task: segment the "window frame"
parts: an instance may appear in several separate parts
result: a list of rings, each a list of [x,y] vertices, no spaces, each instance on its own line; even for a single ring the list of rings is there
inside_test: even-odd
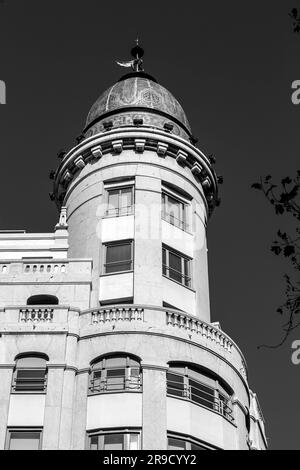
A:
[[[19,394],[17,395],[26,394],[35,394],[33,395],[42,394],[47,394],[47,385],[48,371],[47,364],[48,358],[42,355],[31,353],[21,355],[15,359],[15,365],[12,376],[11,389],[11,394]],[[32,382],[39,382],[43,383],[43,389],[38,390],[30,389],[17,389],[18,380],[22,383],[22,379],[18,379],[18,374],[19,370],[28,371],[44,371],[44,380],[40,379],[32,378]],[[18,361],[22,359],[29,359],[32,358],[37,358],[45,361],[45,367],[38,367],[18,366]],[[27,379],[23,380],[26,384]],[[28,379],[29,385],[30,383],[30,379]]]
[[[134,240],[130,239],[131,240],[122,240],[103,243],[103,275],[107,276],[125,273],[133,272],[134,268]],[[107,248],[115,246],[123,246],[126,245],[130,245],[131,249],[131,259],[129,260],[124,260],[112,262],[116,264],[121,264],[130,263],[130,269],[128,269],[120,271],[106,272],[107,268],[107,266],[113,264],[111,263],[107,263]]]
[[[105,356],[95,361],[91,366],[91,370],[89,375],[88,390],[88,396],[113,393],[140,393],[143,391],[142,370],[139,359],[127,354],[117,354],[115,355],[111,355]],[[120,370],[124,368],[124,377],[123,388],[107,389],[108,379],[107,372],[113,370]],[[126,367],[122,366],[106,367],[106,361],[113,358],[126,359]],[[98,386],[94,384],[95,380],[94,375],[96,371],[99,375],[97,379],[99,383],[99,390],[95,391],[91,390]],[[136,381],[131,378],[135,378],[131,371],[138,370],[138,376]],[[136,361],[140,365],[130,365],[130,360]],[[134,386],[131,389],[131,381]]]
[[[37,450],[42,450],[43,431],[43,427],[19,427],[13,426],[15,427],[7,427],[6,438],[5,449],[8,450],[13,450],[15,449],[10,449],[11,438],[11,434],[15,432],[16,433],[27,433],[34,432],[39,433],[39,445]],[[21,450],[23,449],[18,449]]]
[[[213,447],[209,444],[199,441],[191,436],[179,434],[169,431],[167,433],[167,446],[169,451],[169,439],[176,439],[176,440],[184,442],[187,446],[185,450],[192,450],[191,447],[193,444],[197,446],[202,447],[202,449],[196,449],[199,450],[215,450],[218,448],[214,447]]]
[[[110,428],[108,429],[99,429],[87,432],[86,441],[86,449],[89,450],[105,451],[105,449],[91,449],[91,438],[98,436],[98,447],[99,445],[99,438],[103,437],[107,435],[122,434],[124,437],[125,448],[121,450],[126,451],[130,450],[130,435],[138,435],[138,449],[136,450],[141,450],[142,446],[142,433],[140,428]],[[104,446],[104,441],[103,444]]]
[[[183,231],[188,232],[189,230],[188,216],[190,201],[182,197],[177,193],[163,186],[161,194],[161,216],[163,220],[172,225]],[[180,214],[180,220],[168,213],[167,209],[168,207],[168,201],[169,197],[173,199],[181,205]],[[174,218],[178,220],[177,224],[175,220],[174,222]],[[173,218],[173,223],[171,220],[172,216]]]
[[[203,371],[182,364],[173,365],[173,368],[180,367],[184,367],[184,373],[172,370],[172,363],[166,373],[166,392],[167,396],[186,400],[216,413],[224,417],[228,421],[233,424],[235,421],[232,406],[230,406],[232,397],[224,388],[218,379],[211,377]],[[176,376],[181,378],[182,387],[176,388],[176,383],[177,382],[168,380],[168,375]],[[203,380],[197,379],[189,374],[189,371],[198,373],[203,376]],[[190,383],[193,382],[200,385],[198,389]],[[178,394],[170,392],[170,388],[176,391],[178,389]],[[192,391],[192,387],[200,393],[198,394]],[[175,385],[174,387],[170,387],[170,381]],[[207,383],[211,380],[214,384],[214,385]],[[198,396],[198,400],[193,399],[193,397]],[[206,390],[211,389],[211,394]]]
[[[162,275],[167,278],[187,288],[192,289],[192,260],[191,258],[164,244],[162,246]],[[180,258],[181,260],[181,272],[173,268],[170,268],[170,253]],[[170,277],[170,271],[173,271],[181,277],[181,281]],[[164,261],[164,251],[165,253],[165,264]],[[187,270],[185,269],[187,265]]]
[[[135,185],[134,181],[128,181],[124,182],[120,182],[111,184],[104,184],[105,194],[105,203],[106,207],[104,217],[109,218],[119,217],[132,215],[134,214],[135,202]],[[122,213],[122,207],[120,205],[120,197],[122,190],[126,189],[131,189],[131,202],[132,200],[131,206],[127,206],[127,207],[123,209],[127,209],[126,213]],[[118,198],[118,203],[117,208],[109,208],[109,199],[110,195],[108,194],[112,191],[119,191]],[[115,214],[110,212],[115,211]]]

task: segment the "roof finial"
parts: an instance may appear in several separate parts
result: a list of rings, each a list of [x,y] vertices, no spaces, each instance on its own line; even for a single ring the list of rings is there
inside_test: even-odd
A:
[[[123,67],[130,67],[136,72],[140,72],[144,71],[143,66],[143,62],[142,58],[144,55],[144,51],[139,45],[139,40],[138,37],[135,41],[136,45],[135,46],[131,51],[131,55],[132,55],[134,59],[130,61],[124,62],[118,62],[117,60],[117,64]]]

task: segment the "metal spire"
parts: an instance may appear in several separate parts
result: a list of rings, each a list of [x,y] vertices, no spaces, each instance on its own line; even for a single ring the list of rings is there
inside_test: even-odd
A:
[[[134,59],[130,61],[126,61],[122,62],[116,61],[119,66],[125,67],[129,68],[130,66],[134,72],[140,72],[144,71],[143,66],[143,62],[142,58],[144,55],[144,51],[139,45],[139,40],[138,37],[135,41],[136,44],[133,49],[132,47],[131,54]]]

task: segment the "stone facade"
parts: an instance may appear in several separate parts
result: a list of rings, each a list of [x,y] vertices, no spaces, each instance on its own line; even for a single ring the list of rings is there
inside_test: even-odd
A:
[[[115,120],[112,128],[91,134],[64,156],[54,176],[54,198],[62,214],[53,234],[0,233],[0,449],[16,444],[19,431],[40,433],[39,444],[41,449],[72,449],[105,448],[105,439],[123,439],[123,448],[158,449],[177,448],[248,449],[266,449],[264,422],[255,394],[249,391],[246,362],[238,347],[210,317],[206,235],[207,220],[217,201],[217,179],[209,159],[185,137],[144,123],[140,125],[128,124],[120,126]],[[46,357],[46,386],[41,390],[32,389],[30,379],[26,389],[19,373],[18,359],[26,357]],[[107,93],[92,109],[92,119],[101,118],[99,103],[108,103]],[[122,361],[126,359],[126,366],[105,366],[103,360]],[[168,92],[164,91],[164,112],[172,113],[172,103],[167,103]],[[175,117],[187,125],[181,106]],[[124,187],[131,198],[127,206],[123,205]],[[123,83],[121,89],[131,95],[130,83]],[[126,259],[119,256],[122,250],[128,254]],[[173,216],[178,209],[181,216]]]

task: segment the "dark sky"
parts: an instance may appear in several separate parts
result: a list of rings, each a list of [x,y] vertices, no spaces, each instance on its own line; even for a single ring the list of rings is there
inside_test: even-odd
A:
[[[0,147],[1,169],[0,202],[0,228],[43,232],[52,231],[57,219],[56,210],[48,195],[51,185],[48,176],[49,170],[57,166],[57,150],[74,146],[76,137],[81,133],[88,110],[99,94],[115,82],[124,71],[117,67],[114,59],[127,60],[134,39],[138,34],[146,53],[144,67],[173,93],[184,107],[201,150],[216,157],[218,174],[223,175],[225,181],[221,189],[222,202],[209,223],[208,233],[212,316],[243,350],[249,366],[250,385],[258,394],[266,421],[267,435],[271,449],[300,449],[299,426],[300,367],[291,364],[291,342],[300,338],[300,329],[295,331],[284,347],[276,350],[257,350],[257,344],[275,343],[281,339],[282,318],[275,311],[284,298],[283,274],[289,265],[270,253],[269,247],[279,227],[286,231],[292,228],[289,220],[276,217],[262,195],[249,188],[261,175],[272,174],[276,178],[294,174],[299,167],[299,140],[300,106],[293,105],[290,98],[292,81],[300,78],[300,36],[294,35],[288,14],[292,7],[300,7],[299,1],[183,1],[137,1],[5,0],[0,6],[0,78],[7,84],[7,104],[0,106]]]

